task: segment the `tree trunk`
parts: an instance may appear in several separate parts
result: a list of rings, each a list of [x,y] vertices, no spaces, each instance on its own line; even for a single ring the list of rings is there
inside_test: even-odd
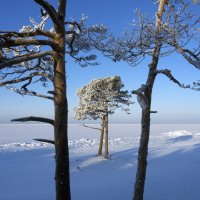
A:
[[[138,152],[138,162],[136,178],[134,194],[134,200],[143,200],[143,195],[145,182],[146,174],[147,163],[148,147],[149,138],[150,128],[150,112],[147,110],[143,111],[142,111],[141,134],[139,151]]]
[[[134,192],[133,200],[143,200],[144,187],[145,183],[146,173],[147,164],[148,148],[150,129],[150,113],[151,107],[152,91],[156,76],[156,72],[159,59],[160,49],[161,51],[162,42],[158,39],[156,43],[156,46],[152,57],[152,61],[150,65],[149,66],[149,70],[148,77],[146,83],[144,92],[144,96],[146,97],[148,104],[147,108],[146,109],[142,111],[141,130],[141,135],[140,144],[138,152],[138,162]],[[160,23],[158,23],[162,20],[162,16],[164,7],[166,0],[162,0],[159,2],[159,6],[157,16],[156,25],[158,32],[158,37],[159,39]]]
[[[108,114],[106,114],[105,117],[105,147],[104,158],[107,159],[108,159],[109,152],[108,151]]]
[[[59,45],[60,49],[56,51],[54,71],[54,93],[55,91],[54,100],[55,112],[54,127],[55,149],[55,157],[56,167],[55,171],[56,193],[56,200],[71,200],[70,189],[70,175],[69,162],[68,139],[68,126],[67,128],[68,120],[68,106],[66,94],[66,87],[65,54],[65,20],[66,0],[59,0],[58,13],[59,26],[56,27],[56,32],[58,36],[55,40],[58,45]]]
[[[151,63],[149,66],[149,70],[148,77],[146,83],[144,92],[144,96],[146,97],[148,105],[147,108],[142,111],[141,130],[141,135],[140,144],[138,152],[138,163],[136,176],[136,180],[134,189],[134,193],[133,200],[143,200],[144,187],[145,183],[146,174],[147,162],[148,150],[148,146],[150,130],[150,115],[151,107],[152,91],[155,80],[157,74],[156,72],[160,54],[160,52],[162,44],[162,40],[160,40],[160,34],[162,17],[164,11],[164,7],[167,1],[168,0],[160,0],[157,15],[156,23],[156,27],[158,32],[157,35],[157,39],[154,50]]]
[[[105,120],[105,116],[103,116],[102,119],[101,131],[100,135],[101,133],[100,138],[100,140],[98,152],[98,156],[102,155],[103,142],[104,136],[104,130]]]
[[[64,55],[63,58],[59,58],[56,64],[55,77],[54,81],[55,93],[55,98],[54,102],[55,108],[55,118],[54,127],[55,149],[55,156],[56,168],[55,172],[56,190],[56,200],[62,200],[66,199],[69,200],[71,199],[70,194],[70,181],[69,162],[68,141],[68,132],[67,128],[68,116],[68,108],[66,96],[66,83],[65,70],[65,66]]]

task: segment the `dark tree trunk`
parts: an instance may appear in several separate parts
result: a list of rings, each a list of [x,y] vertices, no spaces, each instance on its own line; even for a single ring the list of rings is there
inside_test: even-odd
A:
[[[56,168],[55,172],[56,190],[56,199],[58,200],[62,200],[66,199],[69,200],[71,199],[70,194],[70,181],[69,162],[68,141],[68,131],[67,127],[68,117],[68,108],[66,96],[66,87],[65,68],[64,55],[63,58],[58,60],[56,64],[54,87],[55,87],[55,93],[56,93],[54,102],[55,106],[54,134],[55,146],[55,156]]]
[[[108,159],[109,152],[108,151],[108,114],[106,114],[105,117],[105,147],[104,158],[107,159]]]
[[[148,148],[150,129],[150,113],[151,107],[152,91],[156,76],[155,70],[157,69],[157,66],[159,58],[158,56],[154,56],[153,55],[151,64],[149,66],[149,72],[144,91],[144,95],[147,101],[147,105],[146,109],[142,110],[141,129],[141,135],[139,148],[138,153],[138,163],[136,177],[134,192],[133,200],[143,200],[144,187],[145,183],[146,173],[147,164]],[[157,46],[154,51],[155,55],[160,52],[160,46]]]
[[[143,200],[144,187],[145,183],[146,173],[147,164],[148,148],[150,129],[150,119],[151,107],[152,91],[157,73],[157,67],[159,59],[161,47],[162,45],[162,40],[159,39],[160,35],[159,33],[160,31],[160,21],[161,23],[165,4],[166,4],[167,0],[160,0],[157,15],[156,23],[156,27],[158,32],[157,35],[157,39],[155,47],[152,58],[152,62],[149,66],[149,71],[148,76],[145,87],[144,94],[145,97],[147,101],[147,108],[142,111],[141,130],[141,135],[140,144],[138,152],[138,163],[136,176],[136,180],[134,189],[134,193],[133,200]]]
[[[68,106],[66,94],[66,77],[65,72],[66,74],[65,67],[65,18],[66,0],[59,0],[58,13],[59,26],[56,27],[56,32],[58,36],[55,40],[58,45],[59,45],[60,49],[56,50],[56,54],[54,70],[54,88],[55,96],[54,100],[55,112],[54,127],[55,149],[55,156],[56,168],[55,172],[56,190],[56,200],[71,200],[70,189],[70,175],[69,162],[68,139],[68,126],[67,128],[68,120]]]
[[[152,91],[156,76],[155,70],[156,70],[159,58],[159,57],[156,56],[152,58],[152,63],[148,66],[150,66],[149,71],[148,78],[145,86],[144,95],[146,97],[147,101],[147,108],[143,110],[142,109],[141,129],[141,135],[139,148],[138,153],[138,163],[135,183],[133,200],[143,200],[144,187],[145,183],[146,173],[147,164],[148,148],[150,129],[150,113],[151,107]],[[160,52],[160,47],[156,47],[158,48],[155,48],[155,53],[156,51]]]
[[[103,144],[104,134],[104,130],[105,120],[105,116],[102,117],[101,131],[100,136],[100,140],[98,152],[98,156],[102,155]]]
[[[144,111],[142,111],[142,119],[141,132],[140,145],[138,153],[138,162],[136,178],[134,193],[134,200],[142,200],[143,198],[144,187],[145,183],[146,173],[147,163],[148,147],[150,128],[150,112],[147,110]]]

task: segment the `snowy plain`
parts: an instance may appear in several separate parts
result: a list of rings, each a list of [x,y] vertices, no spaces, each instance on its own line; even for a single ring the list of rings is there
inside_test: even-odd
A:
[[[89,129],[79,125],[69,125],[69,139],[70,159],[72,200],[130,200],[132,196],[136,170],[137,160],[137,153],[140,136],[140,125],[115,124],[109,125],[109,137],[110,159],[106,160],[96,156],[99,139],[99,132],[93,129]],[[0,124],[0,200],[55,200],[54,177],[54,149],[52,145],[33,141],[32,138],[40,138],[53,139],[53,130],[51,126],[30,124],[29,125],[15,124]],[[151,134],[149,144],[149,156],[144,198],[146,200],[196,200],[200,199],[200,186],[199,182],[200,174],[200,124],[153,124],[151,127]]]

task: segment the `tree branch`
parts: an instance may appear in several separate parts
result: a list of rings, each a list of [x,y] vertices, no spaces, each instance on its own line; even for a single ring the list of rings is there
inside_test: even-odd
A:
[[[54,120],[46,118],[41,117],[29,116],[31,117],[26,117],[22,118],[12,119],[11,122],[15,122],[15,121],[19,122],[23,122],[34,121],[46,123],[50,124],[54,126]]]
[[[33,140],[41,142],[48,143],[55,145],[55,142],[52,140],[44,139],[37,138],[33,139]]]
[[[0,82],[0,87],[3,86],[10,84],[14,84],[19,83],[24,81],[29,80],[33,77],[37,76],[41,76],[46,77],[52,81],[53,81],[52,77],[49,76],[49,74],[41,72],[35,72],[33,73],[32,73],[28,76],[22,78],[16,79],[11,80],[3,82]]]
[[[15,92],[20,94],[21,95],[28,95],[35,96],[47,99],[52,100],[54,100],[54,97],[49,96],[38,93],[34,92],[36,91],[31,91],[27,89],[27,88],[23,90],[12,88],[11,90]]]
[[[40,36],[46,36],[52,38],[56,37],[55,36],[55,33],[49,32],[51,31],[40,30],[36,30],[34,31],[21,33],[14,31],[0,31],[0,34],[4,34],[3,36],[11,38],[9,37],[18,37],[22,38],[25,37]]]
[[[158,113],[158,111],[150,111],[150,113]]]
[[[89,128],[98,130],[102,130],[99,128],[88,126],[84,124],[83,125],[83,126]]]
[[[28,39],[17,39],[15,40],[7,38],[7,40],[3,42],[0,42],[0,47],[2,48],[6,48],[19,46],[28,45],[26,46],[31,45],[43,45],[50,46],[54,49],[58,49],[59,48],[57,44],[55,42],[48,40],[32,39],[26,40]]]
[[[178,49],[177,50],[181,55],[182,53],[182,55],[187,61],[198,69],[200,69],[200,58],[195,54],[191,51],[187,49],[183,49],[176,41],[175,44],[172,46],[174,46]],[[187,54],[187,53],[190,55],[189,57]]]
[[[36,92],[27,90],[27,94],[34,96],[40,97],[43,98],[51,100],[54,100],[54,98],[50,96],[45,95],[37,93]]]
[[[45,9],[55,25],[60,26],[60,23],[59,22],[57,13],[53,6],[46,1],[44,0],[34,0],[34,1]]]
[[[167,69],[163,69],[165,70],[156,70],[155,74],[156,73],[159,74],[160,73],[165,75],[166,76],[172,81],[177,84],[181,87],[182,87],[182,84],[176,79],[175,79],[171,73],[171,71]]]
[[[54,56],[53,51],[46,51],[42,53],[36,53],[28,55],[20,56],[22,57],[17,57],[13,59],[6,61],[5,61],[2,63],[0,63],[0,70],[6,67],[8,67],[14,65],[19,64],[23,62],[32,60],[34,59],[43,57],[49,55],[53,56],[53,54]]]

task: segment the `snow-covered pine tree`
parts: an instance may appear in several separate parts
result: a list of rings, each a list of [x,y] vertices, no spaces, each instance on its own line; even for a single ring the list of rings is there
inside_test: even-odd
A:
[[[78,106],[75,109],[75,114],[74,118],[78,120],[93,119],[101,119],[101,128],[99,129],[101,133],[100,138],[100,142],[99,146],[98,155],[102,155],[103,139],[105,136],[105,147],[104,158],[108,159],[108,115],[114,114],[115,109],[120,108],[127,113],[130,111],[128,107],[132,102],[130,100],[131,96],[128,91],[122,90],[124,86],[119,76],[112,76],[104,78],[92,80],[90,83],[83,87],[78,90],[77,95],[79,98]]]

